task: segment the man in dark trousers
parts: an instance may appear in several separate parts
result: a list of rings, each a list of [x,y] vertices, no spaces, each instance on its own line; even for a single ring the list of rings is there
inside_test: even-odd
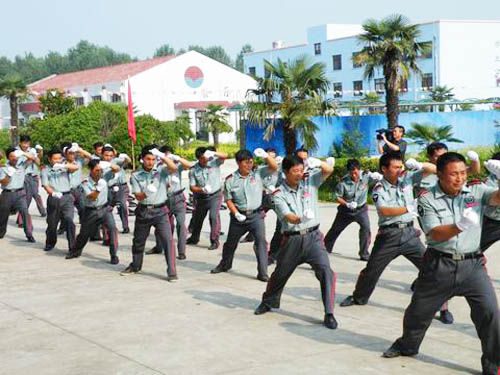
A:
[[[325,326],[330,329],[337,329],[337,322],[333,316],[335,288],[335,275],[330,266],[328,255],[324,247],[323,236],[319,230],[318,193],[318,187],[333,173],[333,166],[314,158],[308,158],[308,164],[311,170],[308,174],[304,173],[304,161],[296,156],[287,156],[282,163],[282,167],[285,174],[285,180],[273,197],[276,212],[282,223],[283,241],[278,254],[276,267],[269,281],[261,303],[255,311],[255,315],[260,315],[280,306],[281,295],[287,281],[294,271],[300,264],[307,263],[311,265],[321,285],[321,293],[325,311],[324,322]]]
[[[274,158],[261,148],[257,148],[254,152],[256,156],[266,159],[267,165],[255,169],[253,155],[249,150],[239,150],[235,156],[239,169],[226,178],[224,185],[224,195],[230,214],[230,221],[227,240],[223,246],[222,261],[210,272],[214,274],[228,271],[232,268],[233,258],[240,239],[247,232],[252,233],[255,239],[254,250],[256,254],[258,266],[257,280],[268,282],[267,267],[267,246],[265,234],[264,214],[262,210],[262,194],[266,177],[276,171],[278,167]]]
[[[337,215],[330,229],[325,236],[325,242],[326,250],[331,253],[336,240],[346,227],[355,221],[360,226],[359,235],[359,256],[361,260],[368,261],[369,255],[368,249],[371,241],[370,221],[368,215],[367,197],[370,185],[381,180],[383,177],[379,172],[362,171],[358,159],[349,159],[347,163],[348,174],[342,178],[335,188],[334,196],[339,203]]]
[[[500,313],[495,291],[486,270],[486,259],[480,248],[481,218],[487,206],[500,207],[500,191],[479,183],[467,184],[467,169],[465,157],[457,153],[447,152],[437,160],[438,183],[418,198],[418,213],[421,219],[427,241],[427,250],[424,257],[422,270],[419,274],[411,302],[405,312],[403,323],[403,335],[382,355],[390,359],[401,355],[410,356],[418,354],[419,348],[436,312],[445,301],[455,296],[465,297],[471,309],[471,318],[481,341],[482,353],[482,375],[498,375],[500,363]],[[500,177],[500,160],[488,160],[489,171]]]

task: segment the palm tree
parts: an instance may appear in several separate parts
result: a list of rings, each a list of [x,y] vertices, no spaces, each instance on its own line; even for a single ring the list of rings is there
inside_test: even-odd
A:
[[[289,63],[278,59],[275,65],[265,59],[264,64],[267,75],[263,78],[257,76],[258,88],[253,90],[249,90],[249,94],[257,95],[259,101],[247,101],[246,110],[248,114],[249,123],[265,128],[264,139],[270,139],[274,133],[279,118],[283,127],[283,141],[287,154],[293,153],[297,147],[297,131],[304,142],[304,146],[309,149],[317,148],[315,134],[318,128],[311,118],[315,116],[335,114],[335,110],[332,100],[323,98],[328,92],[329,82],[325,73],[325,65],[321,63],[310,64],[307,57],[300,57]]]
[[[386,96],[386,114],[389,128],[393,128],[398,124],[399,108],[399,90],[411,72],[420,73],[420,69],[417,65],[417,60],[420,55],[428,53],[432,47],[432,42],[416,42],[420,35],[419,25],[412,25],[406,17],[402,15],[394,14],[379,21],[372,19],[367,20],[363,25],[364,32],[357,37],[359,42],[365,46],[353,59],[355,63],[365,65],[364,78],[371,80],[380,66],[382,68],[385,79],[384,83]]]
[[[415,143],[421,146],[426,146],[433,142],[446,142],[463,143],[463,141],[459,139],[453,137],[452,126],[450,125],[441,126],[439,127],[428,124],[411,123],[412,128],[404,134],[408,138],[413,139]]]
[[[368,104],[381,104],[379,96],[376,92],[367,92],[362,100],[363,103]],[[378,114],[383,113],[383,110],[379,107],[368,107],[368,113],[371,114]]]
[[[8,76],[0,80],[0,97],[4,97],[9,100],[10,108],[10,135],[12,145],[18,145],[18,104],[20,97],[24,96],[28,93],[28,89],[25,82],[21,77],[12,75],[14,76]]]
[[[212,133],[214,141],[214,146],[217,147],[219,143],[219,139],[218,137],[220,133],[230,132],[233,130],[227,121],[226,117],[227,115],[223,113],[224,107],[220,105],[210,104],[206,107],[206,111],[200,116],[200,121],[202,126],[207,132]]]
[[[449,88],[445,85],[443,86],[435,86],[433,90],[430,93],[430,98],[435,102],[445,102],[453,99],[454,95],[452,92],[453,88]],[[439,105],[438,108],[440,112],[444,112],[444,105]]]

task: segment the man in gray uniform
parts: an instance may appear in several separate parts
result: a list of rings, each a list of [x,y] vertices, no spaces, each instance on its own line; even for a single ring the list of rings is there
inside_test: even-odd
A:
[[[165,251],[165,257],[167,265],[167,281],[174,281],[178,279],[175,262],[175,253],[170,225],[168,218],[167,197],[167,180],[170,174],[176,172],[177,168],[171,157],[166,155],[150,145],[143,147],[141,154],[142,166],[137,171],[132,174],[131,181],[132,192],[139,203],[135,212],[136,217],[133,240],[132,250],[133,262],[120,274],[125,276],[141,272],[143,261],[145,244],[150,232],[151,227],[155,227],[161,241],[161,246]],[[157,165],[157,157],[164,163],[161,165]]]
[[[483,219],[481,236],[480,247],[482,251],[485,251],[496,242],[500,239],[500,207],[496,206],[488,206],[485,210]],[[487,186],[495,188],[497,187],[499,182],[497,176],[493,172],[489,170],[489,174],[484,183]],[[496,152],[492,157],[491,160],[500,160],[500,152]],[[485,164],[486,168],[489,164]]]
[[[379,172],[365,172],[360,169],[360,162],[356,159],[349,159],[347,163],[348,174],[342,178],[335,188],[334,195],[339,204],[337,214],[333,223],[330,229],[325,236],[325,246],[327,251],[331,253],[336,240],[346,227],[354,222],[358,223],[360,227],[359,234],[359,256],[361,260],[368,261],[369,255],[368,249],[371,241],[370,221],[368,215],[368,206],[366,205],[369,187],[376,182],[380,181],[383,177]]]
[[[333,314],[335,289],[335,275],[330,266],[328,255],[324,247],[323,236],[319,230],[318,199],[318,188],[334,170],[332,166],[318,159],[308,158],[308,164],[312,169],[307,177],[304,173],[304,162],[296,156],[288,156],[282,161],[282,166],[286,179],[273,197],[276,212],[282,223],[283,239],[282,245],[278,254],[276,268],[269,281],[261,303],[255,311],[256,315],[264,314],[274,308],[279,308],[281,295],[287,281],[294,271],[300,264],[307,263],[311,265],[321,285],[321,291],[325,312],[324,323],[327,328],[332,329],[338,328]]]
[[[117,253],[118,242],[117,235],[117,230],[114,218],[112,214],[112,210],[108,203],[108,184],[106,180],[102,178],[102,170],[99,160],[93,158],[88,165],[90,171],[88,179],[84,180],[81,185],[83,209],[80,232],[77,237],[73,248],[71,248],[65,259],[76,258],[80,256],[91,235],[96,232],[96,227],[101,224],[106,227],[110,237],[109,248],[111,260],[110,264],[118,264],[119,260]]]
[[[265,177],[276,171],[278,167],[276,161],[262,149],[255,149],[255,155],[266,159],[267,165],[254,170],[254,161],[251,152],[247,150],[239,150],[235,156],[238,166],[238,170],[226,178],[224,185],[224,195],[230,214],[230,222],[227,240],[223,246],[222,260],[210,273],[226,272],[231,270],[235,252],[241,237],[247,232],[251,232],[255,239],[254,250],[256,254],[258,266],[257,280],[268,282],[267,267],[267,245],[265,237],[265,230],[264,215],[262,211],[262,195]]]
[[[18,211],[21,215],[23,228],[28,242],[35,242],[32,232],[32,226],[31,217],[28,212],[24,182],[26,171],[30,163],[34,161],[35,157],[32,153],[14,149],[9,147],[6,151],[7,164],[0,168],[0,181],[2,189],[0,197],[0,238],[4,237],[6,233],[9,216],[12,210]]]
[[[403,335],[384,353],[384,357],[392,358],[400,355],[411,356],[418,354],[420,345],[436,311],[443,302],[455,296],[464,296],[471,308],[471,317],[481,341],[482,353],[482,375],[498,375],[500,362],[500,314],[495,291],[486,270],[486,260],[479,246],[481,231],[481,219],[487,206],[500,206],[500,191],[478,183],[466,185],[467,176],[466,161],[462,155],[450,151],[439,158],[437,164],[439,183],[418,198],[418,213],[421,218],[428,246],[410,305],[406,309],[403,322]],[[500,177],[500,161],[490,159],[488,169]]]
[[[196,203],[192,218],[193,222],[191,236],[186,243],[189,244],[198,244],[203,223],[208,212],[211,230],[210,235],[210,240],[211,244],[207,250],[215,250],[219,247],[220,219],[219,212],[223,197],[221,189],[221,184],[220,165],[222,165],[227,157],[226,153],[208,150],[204,147],[198,147],[195,152],[198,162],[189,172],[190,189],[195,196]]]

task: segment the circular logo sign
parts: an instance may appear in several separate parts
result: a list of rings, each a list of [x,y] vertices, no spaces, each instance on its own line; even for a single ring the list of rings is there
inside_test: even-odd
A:
[[[185,72],[184,76],[186,84],[190,87],[193,88],[199,88],[202,84],[204,79],[203,72],[198,67],[194,66],[190,66]]]

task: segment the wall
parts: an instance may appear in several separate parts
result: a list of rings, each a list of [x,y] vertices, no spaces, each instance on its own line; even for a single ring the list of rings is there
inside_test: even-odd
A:
[[[452,143],[448,145],[450,149],[474,146],[490,146],[495,143],[500,132],[500,128],[495,126],[495,121],[500,122],[500,111],[455,111],[457,112],[411,113],[401,113],[398,122],[406,128],[411,128],[411,123],[430,124],[437,126],[452,125],[454,137],[463,140],[463,144]],[[341,141],[342,134],[349,122],[356,121],[352,116],[334,117],[330,118],[318,117],[313,118],[319,129],[316,136],[319,148],[312,155],[323,157],[329,155],[333,144]],[[359,117],[359,128],[363,136],[363,147],[369,149],[371,155],[377,155],[376,145],[375,130],[386,127],[387,123],[385,115],[367,115]],[[246,125],[246,148],[252,150],[258,147],[273,147],[283,156],[284,150],[282,140],[283,132],[279,124],[273,138],[268,141],[263,141],[263,129]],[[415,145],[411,145],[408,152],[417,152],[421,150]]]

